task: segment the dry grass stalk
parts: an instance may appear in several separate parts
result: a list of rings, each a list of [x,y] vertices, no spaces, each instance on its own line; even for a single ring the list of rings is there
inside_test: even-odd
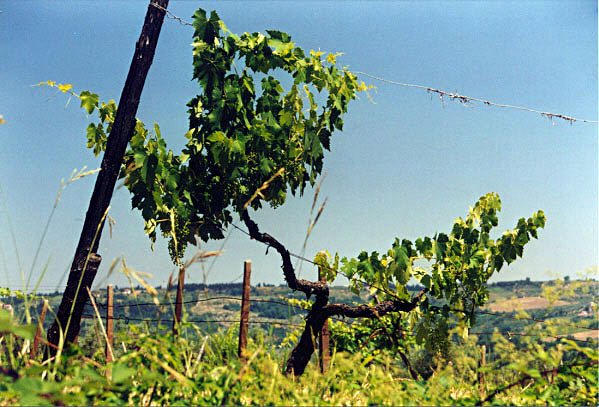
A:
[[[86,287],[90,300],[94,309],[102,332],[106,341],[107,347],[113,361],[115,359],[114,356],[111,344],[106,333],[106,331],[102,322],[102,319],[99,312],[97,307],[93,296],[89,289],[89,287]]]
[[[247,202],[243,205],[244,211],[248,207],[255,198],[259,196],[263,199],[264,199],[264,194],[263,196],[262,191],[266,190],[272,181],[277,177],[283,174],[284,170],[284,168],[280,168],[274,175],[265,182],[264,182],[262,186],[258,188]]]

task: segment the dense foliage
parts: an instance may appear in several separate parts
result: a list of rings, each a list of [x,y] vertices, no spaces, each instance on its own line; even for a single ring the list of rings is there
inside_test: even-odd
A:
[[[332,282],[339,273],[349,278],[351,291],[357,294],[367,288],[373,306],[387,301],[410,300],[411,294],[408,290],[408,282],[414,277],[428,292],[419,306],[407,312],[393,312],[374,318],[362,320],[349,325],[332,323],[332,334],[340,349],[354,352],[358,343],[369,337],[369,351],[377,353],[377,349],[394,349],[400,353],[407,352],[417,344],[426,346],[429,352],[441,351],[448,352],[449,329],[457,325],[460,336],[466,338],[470,327],[474,325],[476,315],[474,311],[485,304],[488,298],[487,280],[506,263],[510,263],[522,256],[524,247],[531,239],[537,237],[537,230],[545,225],[544,211],[535,212],[529,219],[520,218],[515,229],[506,231],[497,239],[491,238],[492,229],[498,225],[498,213],[501,209],[501,202],[497,194],[491,193],[481,197],[464,218],[457,218],[449,234],[440,233],[432,237],[419,238],[413,243],[406,239],[396,238],[391,248],[385,254],[361,252],[356,259],[338,258],[333,262],[329,256],[320,253],[315,260],[322,268],[327,279]],[[427,261],[431,266],[424,267]],[[406,335],[407,331],[415,335]]]
[[[174,262],[182,258],[186,244],[195,242],[196,235],[204,240],[224,238],[222,231],[232,220],[232,212],[239,212],[250,206],[255,209],[263,205],[257,196],[274,207],[284,204],[287,192],[302,194],[307,183],[314,184],[323,167],[324,150],[329,150],[332,132],[343,129],[343,116],[358,91],[367,89],[364,84],[358,85],[355,75],[336,66],[337,54],[310,51],[309,56],[292,41],[288,34],[278,31],[237,35],[230,32],[214,11],[207,17],[206,12],[200,8],[194,15],[193,60],[193,79],[197,81],[202,92],[188,102],[190,130],[184,135],[188,141],[179,155],[168,150],[157,124],[152,136],[139,119],[124,160],[122,175],[132,196],[132,206],[140,210],[145,222],[145,229],[151,240],[155,240],[157,227],[170,239],[169,249]],[[98,109],[100,123],[88,125],[88,146],[97,155],[106,148],[106,134],[110,132],[116,109],[114,101],[100,104],[98,95],[85,91],[78,96],[89,114]],[[288,74],[288,78],[280,78],[282,73]],[[267,181],[269,188],[261,188]]]

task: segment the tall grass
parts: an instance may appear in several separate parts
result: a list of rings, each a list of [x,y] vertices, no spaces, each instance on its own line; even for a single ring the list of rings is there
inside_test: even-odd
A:
[[[101,351],[89,356],[78,345],[67,345],[53,381],[47,375],[47,367],[40,363],[20,363],[16,372],[17,380],[6,374],[0,375],[0,405],[42,405],[63,403],[69,405],[370,405],[474,405],[482,401],[475,369],[454,363],[439,366],[428,380],[411,380],[391,357],[387,356],[378,363],[372,363],[356,354],[333,353],[329,372],[321,374],[316,363],[312,363],[302,377],[296,378],[282,375],[283,357],[257,341],[249,340],[247,362],[240,360],[236,353],[237,340],[236,329],[232,328],[204,338],[200,335],[183,335],[186,330],[201,334],[199,328],[182,322],[180,336],[174,336],[169,330],[159,330],[149,334],[135,325],[118,332],[115,361],[107,364]],[[544,404],[595,405],[597,400],[596,368],[560,370],[556,355],[545,355],[545,361],[540,359],[543,351],[533,347],[528,357],[512,357],[521,353],[505,344],[497,348],[505,362],[483,368],[487,381],[487,394],[528,373],[528,377],[522,385],[509,388],[494,397],[492,402],[501,404],[534,405]],[[539,373],[539,364],[556,362],[559,370],[555,376],[546,377]],[[591,348],[577,348],[564,342],[562,351],[587,352],[589,357],[597,357]],[[477,356],[471,353],[459,356],[471,358]],[[27,355],[16,355],[15,358],[27,359]]]
[[[94,328],[81,337],[77,345],[65,343],[63,334],[56,357],[43,361],[41,353],[30,355],[29,347],[35,331],[30,310],[38,288],[47,268],[47,262],[32,292],[27,291],[47,231],[64,186],[92,172],[73,172],[67,183],[63,182],[43,232],[27,279],[18,259],[23,287],[23,307],[16,310],[16,317],[0,309],[0,405],[326,405],[474,405],[478,404],[529,405],[549,404],[566,405],[597,405],[597,368],[598,352],[595,344],[583,345],[565,339],[551,346],[527,337],[519,348],[503,335],[495,335],[492,339],[495,352],[493,362],[479,368],[480,350],[474,337],[453,346],[450,356],[429,355],[417,350],[410,356],[428,370],[426,379],[413,380],[400,362],[391,353],[380,350],[376,358],[358,351],[353,354],[333,352],[330,369],[322,375],[316,363],[311,363],[302,377],[284,376],[282,370],[286,357],[265,332],[253,330],[248,342],[248,358],[243,360],[237,356],[238,325],[209,335],[199,327],[186,321],[185,313],[179,327],[179,335],[174,335],[168,326],[121,326],[117,331],[112,362],[107,363],[105,356],[106,335],[97,307]],[[158,303],[158,292],[146,282],[144,273],[132,270],[121,258],[122,272],[130,279],[135,297],[134,280]],[[192,263],[217,254],[199,252],[182,268],[189,267]],[[306,241],[318,218],[319,214],[310,221]],[[478,377],[484,373],[486,388],[482,391]],[[115,269],[117,263],[112,264],[109,275]],[[540,328],[552,332],[549,326]],[[174,312],[172,300],[167,297]]]

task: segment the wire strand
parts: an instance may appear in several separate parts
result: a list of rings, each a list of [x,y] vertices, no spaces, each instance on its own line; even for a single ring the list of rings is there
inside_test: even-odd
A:
[[[193,26],[193,24],[184,20],[177,16],[167,9],[158,4],[151,2],[150,1],[150,5],[166,13],[167,18],[174,20],[177,20],[181,25],[194,27]]]
[[[573,122],[594,123],[599,123],[599,121],[592,120],[580,119],[570,116],[562,114],[543,111],[526,107],[497,103],[482,99],[453,93],[422,85],[408,83],[404,83],[383,78],[367,73],[359,71],[350,71],[354,74],[359,75],[363,75],[372,79],[399,86],[423,89],[430,93],[430,92],[438,94],[442,101],[444,96],[448,97],[452,100],[457,100],[465,104],[473,102],[477,102],[485,104],[485,105],[525,111],[539,114],[552,120],[555,118],[569,121],[571,125]]]
[[[114,316],[110,319],[117,320],[131,321],[150,322],[175,322],[171,319],[145,318],[141,318],[122,316]],[[264,320],[257,320],[253,321],[248,321],[249,324],[263,324],[278,325],[298,327],[303,327],[303,325],[280,321]],[[240,323],[240,320],[206,319],[208,320],[188,320],[185,322],[198,323]],[[82,316],[83,319],[94,319],[98,318],[94,315],[84,314]]]
[[[491,335],[495,333],[502,335],[513,336],[529,336],[551,338],[559,339],[564,338],[574,333],[558,335],[518,333],[508,331],[506,332],[470,332],[471,334],[480,335]],[[474,311],[475,314],[479,314],[495,316],[503,318],[529,320],[536,322],[545,323],[550,319],[543,319],[513,316],[500,313],[495,313],[487,311]],[[187,304],[217,300],[229,300],[242,301],[243,299],[239,297],[227,296],[218,296],[182,302],[182,304]],[[249,299],[250,302],[261,303],[271,303],[305,311],[302,307],[281,301],[262,299]],[[112,306],[115,308],[123,308],[135,306],[161,306],[170,305],[170,303],[141,303],[139,304],[116,304]],[[165,321],[162,319],[145,319],[123,316],[116,316],[112,318],[116,319],[154,322],[159,321]],[[223,320],[192,320],[188,321],[201,323],[210,322],[223,322]],[[348,321],[341,318],[332,317],[329,319],[350,324],[354,321]],[[591,330],[597,330],[590,327],[584,327],[577,325],[570,325],[580,329]],[[595,343],[591,341],[572,338],[575,341],[587,343]],[[97,305],[106,308],[107,304],[98,302]],[[266,323],[264,320],[250,323]],[[226,320],[225,322],[236,322],[234,321]],[[295,323],[290,325],[300,326]],[[295,313],[294,315],[302,315],[299,313]],[[460,310],[453,310],[456,311],[464,312]]]
[[[565,335],[560,336],[544,334],[539,334],[521,333],[511,332],[470,332],[470,334],[477,335],[493,335],[495,334],[506,335],[511,338],[511,336],[519,336],[538,337],[547,338],[564,339],[568,339],[573,341],[587,343],[597,345],[597,341],[592,341],[581,339],[569,338]],[[566,335],[571,335],[570,333]]]
[[[194,300],[184,301],[180,304],[195,304],[199,302],[211,301],[216,300],[226,299],[233,300],[242,301],[242,298],[238,297],[228,296],[217,296],[215,297],[201,298]],[[172,305],[169,303],[162,303],[160,302],[157,304],[153,302],[144,303],[120,304],[114,304],[112,308],[122,308],[138,306],[163,306]],[[286,303],[281,301],[261,299],[249,299],[250,302],[270,303],[288,306],[293,307],[298,307],[298,306]],[[96,302],[96,305],[106,308],[108,304]],[[176,300],[172,304],[177,304]]]
[[[543,334],[508,332],[469,332],[473,335],[494,335],[496,334],[508,336],[510,340],[512,336],[535,337],[543,338],[566,339],[578,342],[596,345],[598,342],[583,339],[569,338],[566,335],[562,336]],[[152,322],[174,322],[170,319],[161,319],[141,318],[121,316],[113,316],[112,320],[124,320],[127,324],[131,321]],[[249,324],[262,324],[273,325],[290,326],[299,328],[303,328],[305,325],[268,320],[256,320],[254,321],[248,321]],[[240,323],[240,320],[207,319],[205,320],[187,320],[187,322],[194,323]],[[95,315],[83,314],[82,319],[97,319]],[[413,336],[415,332],[409,331],[403,331],[403,333]],[[340,320],[340,322],[345,322],[347,321]]]

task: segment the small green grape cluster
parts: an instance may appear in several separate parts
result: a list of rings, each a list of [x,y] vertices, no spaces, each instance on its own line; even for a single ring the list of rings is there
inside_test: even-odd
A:
[[[175,238],[172,234],[172,226],[170,222],[163,223],[161,230],[163,237],[168,238],[168,248],[170,256],[173,262],[178,263],[184,256],[187,245],[186,243],[182,244],[182,242],[187,242],[190,234],[190,221],[175,215],[175,228],[174,232]]]

